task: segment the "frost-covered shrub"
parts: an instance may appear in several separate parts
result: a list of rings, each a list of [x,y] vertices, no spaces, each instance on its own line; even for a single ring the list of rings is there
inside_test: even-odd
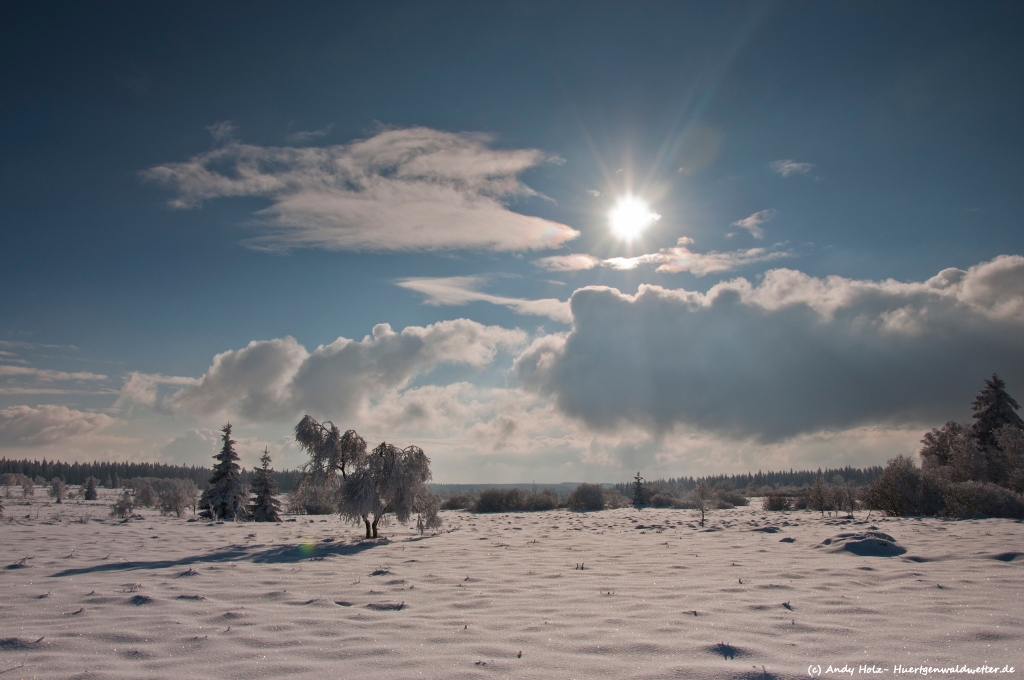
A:
[[[472,508],[475,501],[471,496],[462,494],[450,497],[441,502],[440,509],[445,510],[458,510]]]
[[[791,501],[790,497],[784,494],[776,492],[769,492],[762,500],[762,509],[766,511],[782,511],[789,510],[791,506]]]
[[[606,509],[618,509],[629,506],[630,502],[617,488],[611,487],[603,487],[602,491],[604,498],[604,505]]]
[[[534,491],[526,495],[524,502],[524,510],[531,511],[547,511],[556,509],[559,504],[559,500],[555,491],[551,489],[546,489],[539,491]]]
[[[567,504],[570,509],[578,511],[595,511],[604,509],[604,494],[600,485],[584,483],[577,486],[569,495],[567,500]]]
[[[673,507],[676,503],[676,499],[669,493],[662,492],[654,495],[650,498],[649,503],[652,507],[659,508],[666,508]]]
[[[320,515],[332,514],[338,511],[339,506],[340,480],[334,476],[321,480],[318,484],[313,478],[304,475],[288,496],[288,512],[295,514]]]
[[[111,512],[110,514],[112,517],[125,518],[130,516],[134,509],[134,502],[127,489],[122,496],[111,506]]]
[[[166,515],[173,514],[180,518],[189,507],[195,508],[199,494],[196,484],[190,479],[173,479],[159,494],[159,502],[161,513]]]
[[[951,517],[968,517],[979,516],[1009,518],[1017,519],[1024,518],[1024,498],[1017,494],[996,484],[972,481],[950,483],[944,490],[942,495],[945,505],[944,514]]]
[[[138,506],[147,507],[152,507],[157,503],[158,497],[156,492],[151,484],[146,481],[142,481],[136,489],[135,497],[135,501]]]
[[[720,490],[717,491],[719,499],[733,506],[749,506],[749,498],[739,491],[733,490]]]
[[[871,482],[868,489],[867,501],[870,508],[880,510],[891,516],[901,516],[919,513],[921,485],[921,473],[909,457],[901,455],[890,460],[880,476]]]
[[[504,512],[523,511],[525,503],[525,495],[521,489],[515,488],[500,489],[492,488],[481,491],[474,508],[475,511],[481,513]]]

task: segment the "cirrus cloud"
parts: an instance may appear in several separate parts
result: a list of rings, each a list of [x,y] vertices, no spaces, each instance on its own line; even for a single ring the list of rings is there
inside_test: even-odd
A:
[[[425,296],[425,304],[437,306],[447,305],[460,306],[471,302],[480,301],[507,307],[519,314],[539,316],[544,316],[563,323],[569,323],[571,319],[568,302],[551,298],[534,300],[501,296],[484,293],[478,290],[486,280],[482,276],[459,276],[457,277],[418,277],[401,279],[396,282],[398,286],[417,292]]]
[[[768,167],[773,171],[785,178],[797,174],[805,174],[814,168],[814,164],[805,162],[798,162],[791,159],[782,159],[771,162]]]
[[[369,138],[345,144],[320,147],[267,147],[243,144],[217,126],[213,133],[221,144],[184,162],[162,164],[144,171],[142,176],[175,192],[169,205],[183,209],[197,208],[207,201],[227,197],[261,197],[269,200],[271,205],[255,214],[262,233],[247,240],[251,247],[272,250],[303,248],[358,251],[420,251],[443,250],[523,251],[557,248],[580,233],[560,223],[511,211],[504,200],[538,194],[517,179],[520,173],[544,163],[561,161],[534,149],[491,149],[492,136],[476,133],[451,133],[422,127],[384,130]]]

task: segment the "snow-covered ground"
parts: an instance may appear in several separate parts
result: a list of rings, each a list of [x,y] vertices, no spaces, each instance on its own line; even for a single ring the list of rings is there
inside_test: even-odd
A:
[[[446,532],[421,538],[411,527],[389,525],[384,542],[362,542],[360,529],[333,517],[291,517],[283,524],[221,524],[162,516],[152,509],[125,523],[107,517],[112,492],[98,502],[68,501],[59,506],[37,495],[31,507],[7,498],[0,540],[0,671],[19,666],[0,678],[507,678],[666,678],[843,677],[892,677],[901,667],[1014,666],[1016,678],[1024,673],[1024,523],[1010,520],[867,519],[828,519],[807,511],[764,513],[759,505],[713,512],[702,530],[693,511],[661,509],[496,514],[442,513]]]

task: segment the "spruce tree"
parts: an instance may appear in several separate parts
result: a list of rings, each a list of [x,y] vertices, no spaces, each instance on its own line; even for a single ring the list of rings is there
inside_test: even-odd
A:
[[[223,448],[214,458],[218,461],[214,468],[213,476],[209,479],[209,487],[204,493],[199,506],[202,511],[199,516],[209,519],[234,520],[244,520],[247,516],[246,504],[247,500],[247,492],[241,477],[241,470],[238,463],[239,457],[234,448],[235,440],[231,439],[231,426],[229,422],[222,429]]]
[[[634,485],[632,503],[635,507],[640,507],[647,504],[647,495],[644,480],[638,471],[634,480]]]
[[[1020,408],[1018,403],[1005,391],[1005,383],[994,373],[991,380],[985,380],[986,387],[980,391],[972,404],[975,422],[973,426],[973,434],[981,449],[997,448],[996,432],[1005,425],[1011,425],[1024,430],[1024,422],[1015,411]]]
[[[97,484],[97,480],[91,476],[87,479],[84,491],[84,500],[98,500]]]
[[[278,490],[277,483],[271,475],[269,449],[266,447],[260,459],[262,466],[254,471],[254,475],[251,485],[251,492],[254,497],[248,509],[252,520],[258,522],[281,522],[278,512],[280,502],[274,497]]]

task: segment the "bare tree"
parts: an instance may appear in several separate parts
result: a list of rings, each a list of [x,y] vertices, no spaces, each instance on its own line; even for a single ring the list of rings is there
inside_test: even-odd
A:
[[[191,479],[173,479],[159,495],[159,503],[162,514],[168,515],[173,513],[180,518],[190,506],[195,510],[195,506],[199,493],[197,486]]]
[[[348,474],[342,489],[340,507],[342,515],[365,522],[366,538],[378,538],[378,526],[390,513],[400,522],[407,522],[413,513],[419,513],[421,529],[441,527],[441,521],[437,514],[438,504],[425,484],[431,477],[428,458],[419,447],[411,446],[404,449],[383,442],[361,460]]]
[[[716,500],[716,495],[714,491],[706,481],[702,479],[688,495],[687,500],[688,504],[701,512],[700,526],[704,526],[706,512],[715,506]]]

